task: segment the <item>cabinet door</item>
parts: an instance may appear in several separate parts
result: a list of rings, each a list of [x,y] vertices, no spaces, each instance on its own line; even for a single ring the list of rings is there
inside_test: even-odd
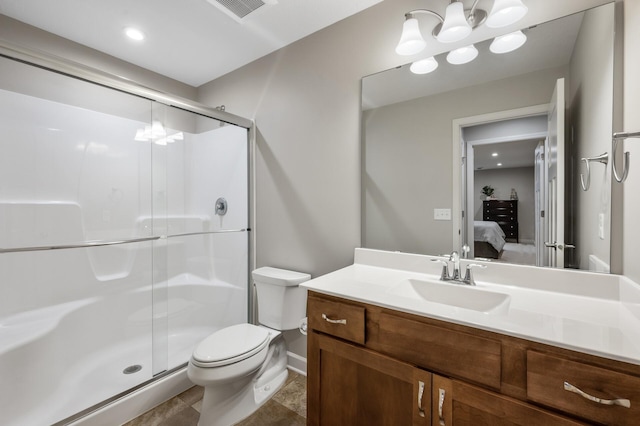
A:
[[[547,426],[558,425],[578,425],[582,423],[551,413],[534,406],[461,382],[433,375],[432,396],[432,426],[469,425],[479,426],[514,425],[543,425]]]
[[[427,372],[388,357],[325,335],[313,332],[309,334],[308,349],[308,425],[325,425],[329,426],[350,425],[365,425],[369,426],[382,425],[429,425],[431,420],[431,374]]]

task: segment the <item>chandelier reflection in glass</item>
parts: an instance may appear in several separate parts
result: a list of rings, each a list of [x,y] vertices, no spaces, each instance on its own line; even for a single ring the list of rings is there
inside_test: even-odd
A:
[[[142,129],[138,129],[134,138],[137,141],[150,141],[158,145],[166,145],[169,143],[173,143],[179,140],[183,140],[184,136],[183,132],[178,131],[169,135],[167,130],[164,127],[160,121],[154,120],[151,125],[147,125]]]

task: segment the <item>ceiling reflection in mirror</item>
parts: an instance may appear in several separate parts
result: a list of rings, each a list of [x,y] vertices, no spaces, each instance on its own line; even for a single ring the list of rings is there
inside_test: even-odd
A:
[[[448,64],[445,53],[435,57],[439,67],[429,74],[417,75],[409,70],[410,64],[366,77],[362,79],[362,245],[368,248],[426,254],[444,254],[470,245],[472,255],[494,261],[543,266],[558,266],[608,272],[610,253],[610,164],[592,165],[588,192],[580,187],[580,174],[586,173],[581,159],[598,156],[610,150],[613,116],[614,42],[614,4],[611,3],[522,30],[528,39],[520,49],[502,54],[491,53],[489,40],[475,44],[479,54],[472,62],[459,65]],[[555,158],[557,150],[548,144],[551,101],[558,80],[564,81],[564,160],[560,159],[559,177],[554,181],[548,172],[556,167],[543,162],[536,165],[536,158]],[[505,236],[493,253],[476,252],[479,228],[484,222],[496,222]],[[507,221],[486,215],[487,195],[480,192],[485,185],[494,188],[491,206],[507,200],[518,211]],[[564,227],[562,234],[552,238],[549,229],[558,223],[549,223],[552,211],[565,211],[558,220]],[[559,184],[565,190],[561,209],[550,201]],[[517,127],[530,120],[536,121],[536,128]],[[560,265],[551,264],[550,258],[561,258]],[[506,233],[515,222],[517,233]],[[513,117],[510,131],[505,117]],[[470,123],[466,129],[456,123]]]

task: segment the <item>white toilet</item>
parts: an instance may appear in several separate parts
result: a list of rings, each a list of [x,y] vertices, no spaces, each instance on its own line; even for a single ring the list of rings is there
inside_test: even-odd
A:
[[[263,267],[252,271],[252,277],[257,290],[258,318],[260,325],[242,324],[230,326],[211,334],[195,347],[186,372],[192,382],[205,388],[200,417],[198,426],[226,426],[231,425],[249,416],[270,398],[284,383],[288,375],[286,345],[280,331],[284,330],[297,329],[306,311],[306,290],[297,285],[310,279],[310,275],[271,267]]]

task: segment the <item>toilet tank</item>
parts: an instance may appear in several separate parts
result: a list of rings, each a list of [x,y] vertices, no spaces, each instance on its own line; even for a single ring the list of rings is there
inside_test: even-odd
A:
[[[297,329],[301,319],[306,316],[306,302],[307,290],[298,285],[312,277],[308,274],[270,267],[261,267],[252,272],[253,281],[256,287],[257,295],[258,317],[259,323],[273,329],[280,330]]]

